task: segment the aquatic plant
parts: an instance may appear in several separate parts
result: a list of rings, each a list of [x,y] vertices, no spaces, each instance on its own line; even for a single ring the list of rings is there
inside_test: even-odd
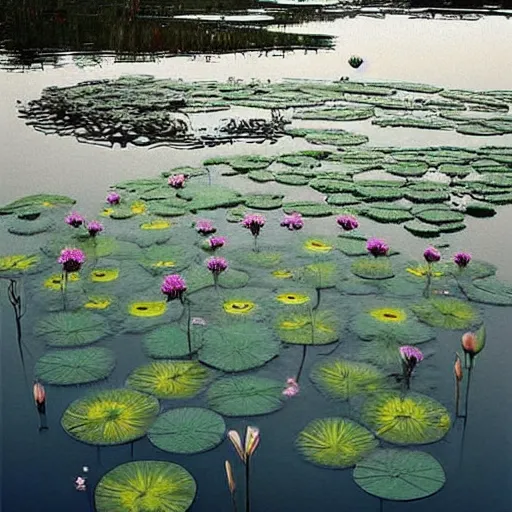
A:
[[[296,379],[292,378],[288,378],[286,382],[286,386],[282,392],[283,395],[289,398],[296,396],[300,391],[300,387]]]
[[[145,352],[150,358],[159,359],[168,359],[189,356],[190,352],[188,341],[187,329],[182,329],[176,322],[170,325],[161,326],[149,333],[143,340],[143,347]],[[191,334],[191,338],[192,352],[196,352],[203,344],[202,334],[196,332],[193,326],[198,324],[196,319],[192,318],[190,323],[192,327]]]
[[[354,230],[358,228],[359,224],[358,220],[354,216],[350,215],[341,215],[336,218],[336,221],[339,226],[346,232]]]
[[[386,256],[389,250],[388,244],[383,240],[375,238],[370,238],[367,242],[366,248],[369,253],[375,257]]]
[[[195,228],[198,233],[202,235],[207,235],[212,234],[216,232],[216,228],[214,227],[212,222],[208,220],[198,220],[195,224]]]
[[[323,345],[332,343],[338,340],[339,336],[339,327],[340,321],[332,311],[315,310],[312,314],[308,313],[291,313],[280,315],[277,320],[276,325],[277,332],[281,340],[286,343],[304,345]]]
[[[257,253],[258,249],[257,244],[257,239],[259,235],[261,230],[265,224],[266,220],[265,217],[259,214],[246,214],[244,218],[241,222],[241,224],[244,228],[249,229],[254,239],[254,249]]]
[[[85,218],[80,214],[76,212],[71,213],[65,217],[65,223],[75,228],[78,228],[82,226],[85,222]]]
[[[208,249],[212,251],[216,251],[217,249],[221,248],[225,245],[227,241],[225,237],[220,237],[216,236],[218,237],[211,237],[206,241],[206,245]]]
[[[145,318],[149,318],[161,316],[166,312],[167,307],[166,302],[162,301],[136,301],[128,304],[128,313],[132,316]]]
[[[462,336],[461,341],[461,345],[465,355],[465,367],[468,369],[472,369],[474,362],[474,358],[482,351],[485,346],[486,340],[486,334],[485,327],[483,324],[476,333],[472,332],[467,332]]]
[[[166,296],[168,302],[172,300],[179,299],[182,303],[183,301],[184,294],[187,289],[186,281],[178,274],[173,274],[165,276],[161,288],[162,293]]]
[[[63,301],[63,308],[66,309],[66,292],[68,277],[69,273],[77,272],[81,269],[82,265],[85,261],[85,254],[81,249],[73,248],[64,248],[60,253],[57,261],[62,265],[63,273],[61,284],[61,289]]]
[[[422,352],[418,348],[409,345],[405,345],[400,347],[399,351],[402,362],[402,369],[403,377],[406,387],[406,389],[410,389],[410,383],[413,372],[417,364],[421,362],[424,357]]]
[[[219,275],[223,272],[228,269],[228,263],[225,258],[213,256],[206,261],[206,266],[212,274],[214,279],[214,283],[216,288],[218,287],[218,283]]]
[[[250,466],[251,458],[259,445],[260,441],[260,432],[257,427],[247,426],[245,436],[245,440],[243,444],[240,436],[237,431],[233,430],[228,431],[228,438],[231,442],[245,467],[245,512],[250,512],[251,505],[250,494]]]
[[[168,185],[172,187],[172,188],[179,189],[183,188],[184,184],[185,184],[186,178],[184,174],[179,174],[175,175],[169,176],[168,181]]]
[[[88,221],[86,228],[88,232],[91,237],[94,237],[105,229],[104,228],[103,225],[99,222],[94,220],[89,222]]]
[[[426,299],[420,303],[412,306],[411,308],[418,318],[422,321],[434,327],[442,327],[448,329],[464,329],[480,322],[480,317],[479,312],[470,305],[463,301],[455,298],[447,298],[433,297],[435,298]]]
[[[460,396],[460,384],[463,379],[463,373],[461,360],[459,355],[456,353],[454,365],[453,371],[454,369],[455,385],[455,402],[456,418],[460,417],[459,416]]]
[[[459,252],[454,255],[453,260],[454,262],[461,270],[467,267],[471,260],[472,259],[470,254],[468,253],[463,252]]]
[[[362,421],[383,440],[397,444],[424,444],[437,441],[446,435],[451,425],[450,415],[444,406],[435,400],[423,395],[412,393],[384,392],[372,395],[364,403],[361,414]]]
[[[196,494],[196,484],[191,474],[182,467],[176,464],[164,461],[145,461],[127,462],[116,467],[104,475],[99,482],[95,490],[95,504],[97,512],[109,512],[125,510],[138,511],[186,512],[193,502]]]
[[[374,450],[378,446],[378,442],[372,433],[362,426],[350,420],[343,418],[324,418],[314,420],[305,427],[299,434],[296,441],[297,447],[307,461],[317,465],[334,469],[343,469],[354,465]]]
[[[433,263],[439,262],[441,258],[441,253],[435,248],[430,246],[426,248],[423,254],[424,258],[427,263],[426,282],[424,293],[424,297],[430,297],[431,287],[431,283],[433,275]]]
[[[418,451],[391,449],[378,449],[356,464],[353,474],[355,483],[368,493],[382,499],[400,501],[409,501],[424,498],[438,492],[443,486],[446,480],[444,471],[440,463],[430,454]]]
[[[281,221],[279,226],[284,227],[291,231],[296,231],[302,229],[304,225],[304,221],[301,214],[294,211],[291,215],[285,215]]]
[[[35,381],[33,385],[33,396],[35,405],[38,412],[39,422],[39,431],[48,429],[46,419],[46,391],[43,385],[39,382]]]
[[[395,276],[390,259],[385,257],[377,257],[373,258],[361,257],[353,261],[350,268],[353,274],[364,279],[378,280],[391,279]]]
[[[97,445],[112,445],[126,443],[142,437],[153,423],[160,409],[158,400],[150,395],[129,389],[112,389],[100,391],[75,401],[65,410],[61,420],[61,425],[68,434],[78,440],[87,443]]]
[[[333,250],[333,246],[328,242],[322,240],[316,239],[307,239],[304,244],[304,249],[311,252],[322,253],[327,253]]]
[[[361,57],[353,55],[349,58],[348,62],[351,67],[355,69],[359,68],[363,63],[363,59]]]
[[[227,459],[225,462],[225,469],[228,487],[230,493],[233,510],[233,512],[237,512],[236,495],[236,484],[231,464]]]
[[[224,437],[226,426],[222,417],[218,414],[207,409],[196,407],[185,407],[170,410],[159,416],[148,432],[149,441],[158,448],[167,452],[183,454],[201,453],[214,448],[220,444]]]

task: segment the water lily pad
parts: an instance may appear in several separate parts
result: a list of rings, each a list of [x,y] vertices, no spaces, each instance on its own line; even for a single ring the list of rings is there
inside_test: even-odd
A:
[[[160,275],[164,273],[177,273],[188,267],[192,258],[191,251],[185,248],[181,245],[174,245],[166,244],[162,246],[149,247],[142,255],[139,259],[139,263],[148,271],[154,275]]]
[[[100,391],[75,401],[65,410],[61,420],[61,425],[68,434],[78,440],[89,444],[100,445],[113,445],[127,443],[143,436],[157,417],[160,407],[157,399],[146,394],[124,388]]]
[[[308,167],[312,168],[317,167],[321,165],[314,157],[303,154],[298,153],[294,154],[282,155],[277,158],[277,162],[293,167]]]
[[[459,280],[459,285],[468,299],[475,302],[500,306],[508,306],[512,305],[512,287],[499,281],[493,276],[481,279],[477,279],[471,282],[464,280]]]
[[[75,204],[75,200],[66,196],[50,194],[39,194],[22,197],[0,208],[0,215],[18,213],[29,210],[34,211],[42,211],[47,208],[70,206]]]
[[[324,418],[314,420],[305,427],[299,434],[296,441],[298,449],[308,462],[324,467],[335,469],[341,469],[353,466],[370,453],[378,446],[378,442],[370,431],[353,421],[343,418]]]
[[[446,209],[428,209],[417,213],[416,215],[418,219],[424,222],[434,224],[438,224],[458,222],[462,222],[464,219],[464,215],[463,213],[450,210]]]
[[[97,347],[80,349],[52,351],[45,354],[37,361],[34,371],[37,379],[49,384],[62,385],[71,385],[82,384],[92,382],[106,378],[113,371],[115,364],[115,358],[113,352],[105,348]]]
[[[128,377],[127,382],[128,386],[139,391],[150,394],[163,399],[180,399],[192,397],[199,393],[206,384],[210,376],[208,369],[195,361],[156,361],[135,369]]]
[[[369,186],[363,183],[365,182],[360,182],[356,188],[354,193],[360,196],[367,201],[393,201],[401,199],[404,197],[405,191],[402,187],[386,186]]]
[[[98,483],[95,492],[95,506],[98,512],[116,512],[141,510],[159,510],[169,512],[184,512],[188,510],[194,501],[196,490],[196,484],[189,472],[179,465],[163,461],[138,461],[121,464],[105,474]]]
[[[249,375],[224,378],[217,381],[212,384],[207,393],[207,398],[209,406],[215,411],[225,416],[250,416],[266,414],[276,411],[282,407],[283,403],[283,383],[272,379]]]
[[[190,184],[177,192],[177,196],[188,201],[187,207],[190,211],[195,213],[199,210],[204,210],[236,206],[241,203],[243,199],[241,195],[230,188],[219,186],[210,186],[206,187],[201,184]]]
[[[143,347],[146,354],[150,357],[156,359],[166,359],[183,357],[189,354],[187,332],[183,329],[176,325],[166,325],[159,327],[144,337],[143,342]],[[197,351],[203,343],[202,336],[193,326],[191,340],[192,350]]]
[[[255,170],[248,173],[247,176],[250,179],[257,182],[263,183],[267,182],[274,181],[274,175],[272,172],[264,170]]]
[[[48,345],[52,347],[70,347],[86,345],[90,344],[109,334],[109,330],[107,322],[102,316],[87,312],[62,312],[51,314],[37,323],[35,329],[35,333],[39,336],[44,337]]]
[[[340,271],[335,263],[327,261],[309,264],[295,270],[294,277],[299,280],[316,289],[325,289],[334,287],[341,279]]]
[[[377,368],[367,364],[341,359],[330,359],[332,360],[322,361],[316,364],[311,371],[310,377],[313,382],[321,392],[330,398],[341,400],[346,400],[354,396],[361,394],[373,393],[381,390],[387,387],[387,382],[384,374]]]
[[[491,204],[483,201],[471,201],[465,204],[465,214],[475,217],[490,217],[495,215],[496,211],[495,207]]]
[[[250,208],[257,209],[268,210],[277,209],[282,206],[282,200],[284,196],[280,195],[266,194],[253,194],[245,196],[245,205]]]
[[[475,171],[473,167],[469,165],[453,164],[443,164],[438,167],[438,171],[450,177],[463,178],[471,174]]]
[[[377,279],[375,280],[388,279],[394,277],[394,272],[389,257],[374,257],[368,256],[358,258],[352,262],[351,269],[352,273],[359,277],[366,279]]]
[[[340,175],[339,179],[328,178],[320,176],[320,177],[312,179],[309,183],[310,187],[320,192],[330,194],[347,192],[351,192],[355,190],[356,186],[353,182],[348,180],[344,175]]]
[[[430,224],[425,223],[417,220],[413,220],[404,224],[404,228],[415,236],[427,238],[436,237],[440,235],[440,229],[436,225]]]
[[[369,141],[367,136],[344,131],[342,130],[309,130],[305,137],[306,141],[316,144],[327,144],[339,147],[358,145],[363,144]]]
[[[448,329],[466,329],[480,322],[480,314],[474,307],[465,302],[455,298],[432,298],[424,300],[420,303],[412,306],[412,310],[420,320],[434,327],[440,327]]]
[[[302,110],[298,112],[294,113],[294,117],[300,119],[328,120],[329,121],[353,121],[369,119],[374,115],[374,109],[362,107],[358,108],[345,107],[347,108],[337,108]]]
[[[257,155],[248,155],[244,156],[229,158],[226,163],[231,166],[235,171],[244,173],[253,170],[258,170],[265,169],[272,163],[273,159],[268,157]]]
[[[12,221],[9,225],[8,230],[9,233],[21,236],[31,236],[42,233],[46,232],[54,228],[55,224],[51,219],[45,217],[34,220],[28,220],[16,219]]]
[[[406,178],[415,177],[421,177],[426,173],[428,169],[428,165],[424,162],[399,162],[392,164],[384,164],[384,170],[389,173],[397,176],[408,177]]]
[[[0,277],[12,278],[31,273],[32,272],[38,269],[39,264],[41,263],[41,259],[39,255],[23,254],[17,254],[11,255],[0,256]]]
[[[367,239],[365,236],[349,233],[351,234],[343,234],[339,235],[336,241],[336,247],[342,252],[348,256],[360,256],[367,255],[368,252],[366,248]]]
[[[361,198],[356,196],[351,193],[336,193],[330,194],[327,198],[327,204],[334,206],[345,206],[358,204],[361,200]]]
[[[370,206],[362,210],[361,214],[369,218],[378,222],[385,223],[400,223],[404,222],[409,221],[413,219],[413,215],[409,212],[405,210],[399,209],[394,209],[374,207]]]
[[[299,213],[305,217],[323,217],[332,215],[334,211],[333,207],[324,203],[320,203],[311,201],[297,201],[293,202],[287,202],[283,203],[283,210],[286,214],[290,214],[294,212]]]
[[[204,344],[199,353],[199,360],[203,363],[226,372],[237,372],[260,367],[278,355],[280,346],[278,341],[274,338],[272,332],[259,323],[251,321],[241,321],[218,326],[210,326],[205,329],[204,336]]]
[[[413,202],[418,203],[435,203],[449,200],[450,196],[449,192],[444,190],[421,190],[411,189],[409,186],[405,192],[405,198]]]
[[[397,444],[425,444],[435,442],[444,437],[451,427],[451,420],[449,412],[442,404],[427,396],[415,393],[404,394],[396,392],[387,392],[370,396],[363,405],[361,417],[363,422],[379,437],[386,441]]]
[[[310,177],[302,175],[289,172],[278,172],[274,174],[274,178],[276,182],[288,185],[297,186],[301,186],[306,185],[310,182]]]
[[[131,302],[128,306],[128,312],[131,316],[145,318],[149,318],[158,317],[164,315],[167,309],[166,301],[147,301],[143,300],[141,301],[137,301]]]
[[[444,471],[440,463],[430,454],[418,451],[390,449],[378,449],[360,462],[356,464],[353,475],[355,483],[368,493],[382,499],[400,501],[407,501],[424,498],[438,492],[443,486],[446,480]]]
[[[195,407],[185,407],[170,410],[159,416],[149,431],[148,436],[150,442],[158,448],[167,452],[185,454],[200,453],[214,448],[221,443],[224,437],[226,426],[222,416],[207,409]]]
[[[228,210],[227,210],[226,214],[226,218],[227,222],[233,223],[237,223],[242,221],[244,219],[246,212],[247,214],[247,209],[244,205],[240,205],[236,207]]]
[[[332,343],[338,340],[340,327],[342,320],[331,311],[317,311],[310,313],[290,313],[284,314],[278,317],[276,325],[277,332],[281,340],[286,343],[304,345],[323,345]]]

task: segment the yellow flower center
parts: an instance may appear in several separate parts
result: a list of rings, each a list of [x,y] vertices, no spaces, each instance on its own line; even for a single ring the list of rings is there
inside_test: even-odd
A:
[[[162,301],[156,301],[152,302],[148,301],[144,301],[142,302],[135,302],[129,305],[129,314],[133,316],[142,317],[155,317],[160,316],[164,314],[167,308],[166,303]]]
[[[418,265],[420,266],[406,268],[406,271],[411,274],[417,277],[425,277],[427,274],[428,270],[428,266],[426,265]],[[433,277],[440,277],[444,275],[443,272],[439,271],[433,271],[432,274]]]
[[[273,272],[272,271],[272,275],[276,278],[281,279],[288,279],[293,277],[293,273],[291,271],[284,269],[282,270],[277,270]]]
[[[276,299],[280,302],[284,304],[293,305],[299,305],[304,304],[310,301],[310,297],[304,294],[292,293],[285,293],[277,296]]]
[[[401,323],[407,319],[407,315],[405,311],[401,309],[389,308],[378,308],[370,311],[370,315],[375,319],[382,322],[392,322]]]
[[[161,260],[151,265],[152,267],[161,268],[169,268],[174,267],[176,266],[175,262],[171,261],[165,261]]]
[[[61,289],[62,281],[62,275],[58,274],[54,274],[44,281],[43,286],[48,289],[52,290],[56,290],[56,291]],[[68,282],[76,282],[80,280],[80,276],[78,272],[74,273],[68,273]]]
[[[304,248],[309,251],[325,253],[330,251],[334,248],[330,245],[325,243],[320,240],[314,239],[312,239],[307,241],[304,245]]]
[[[48,201],[43,201],[42,204],[42,206],[46,207],[50,208],[48,207],[52,207],[54,206],[53,203],[52,203]]]
[[[84,305],[85,308],[90,309],[103,310],[107,308],[111,305],[112,301],[111,299],[107,297],[95,296],[90,296],[88,301]]]
[[[112,208],[105,208],[101,213],[100,215],[106,217],[108,217],[112,215],[113,212],[114,214],[114,209]]]
[[[146,207],[145,203],[141,202],[142,201],[137,201],[132,204],[130,208],[131,208],[132,213],[136,215],[144,213],[146,211]]]
[[[224,301],[223,308],[226,313],[240,315],[247,314],[255,308],[255,303],[248,301],[243,301],[232,300],[228,301]]]
[[[97,269],[91,272],[90,277],[91,281],[96,282],[108,282],[116,280],[119,276],[119,269],[112,268],[114,269]]]
[[[163,220],[154,220],[154,221],[146,223],[141,224],[140,228],[144,230],[160,230],[167,229],[171,227],[171,223],[167,221]]]

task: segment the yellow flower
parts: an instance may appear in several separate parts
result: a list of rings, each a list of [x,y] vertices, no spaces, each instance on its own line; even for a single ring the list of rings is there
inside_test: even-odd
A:
[[[165,261],[161,260],[151,265],[152,267],[161,268],[170,268],[176,266],[175,262],[171,261]]]
[[[334,248],[332,246],[320,240],[316,239],[310,239],[305,242],[304,247],[308,251],[325,253],[330,251]]]
[[[116,280],[119,276],[119,269],[114,268],[110,269],[96,269],[91,272],[90,277],[91,281],[96,282],[108,282]]]
[[[370,315],[375,319],[382,322],[392,322],[401,323],[407,319],[407,315],[405,311],[401,309],[391,308],[379,308],[370,311]]]
[[[428,270],[428,266],[426,265],[419,265],[415,267],[410,267],[406,268],[406,271],[411,274],[417,277],[425,277],[427,274]],[[432,271],[432,276],[435,277],[440,277],[444,275],[443,272],[439,271]]]
[[[95,296],[90,296],[88,301],[84,305],[85,308],[90,309],[103,310],[107,308],[111,305],[112,301],[109,297]]]
[[[9,271],[14,270],[23,271],[27,270],[37,264],[40,260],[38,256],[15,255],[0,257],[0,271]]]
[[[255,303],[250,301],[232,300],[224,301],[223,308],[226,313],[240,315],[246,314],[252,311],[255,307]]]
[[[54,274],[44,281],[43,286],[48,289],[57,291],[61,289],[62,279],[62,274]],[[78,272],[74,273],[68,273],[68,282],[75,282],[80,280],[80,276]]]
[[[144,213],[146,210],[146,204],[141,201],[137,201],[133,203],[130,208],[131,208],[132,213],[136,215]]]
[[[160,316],[164,314],[167,308],[165,301],[143,301],[141,302],[134,302],[129,305],[129,314],[133,316],[142,317],[155,317]]]
[[[167,229],[171,227],[171,223],[167,221],[163,220],[155,220],[153,221],[141,224],[140,228],[144,230],[158,230]]]
[[[105,208],[101,213],[100,215],[106,217],[110,217],[115,210],[112,208]]]
[[[54,204],[48,201],[43,201],[42,204],[42,206],[46,207],[50,208],[48,207],[53,207],[54,205]]]
[[[304,294],[292,293],[285,293],[279,295],[276,297],[279,302],[290,305],[299,305],[304,304],[310,301],[310,297]]]
[[[288,279],[293,277],[293,273],[291,271],[284,269],[280,270],[277,270],[272,272],[272,274],[275,278],[282,279]]]

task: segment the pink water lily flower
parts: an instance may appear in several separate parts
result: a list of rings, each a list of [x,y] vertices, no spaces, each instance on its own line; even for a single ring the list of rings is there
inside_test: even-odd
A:
[[[296,380],[293,378],[288,378],[286,382],[286,386],[282,393],[283,395],[288,397],[292,397],[296,396],[299,392],[300,391],[300,387]]]

